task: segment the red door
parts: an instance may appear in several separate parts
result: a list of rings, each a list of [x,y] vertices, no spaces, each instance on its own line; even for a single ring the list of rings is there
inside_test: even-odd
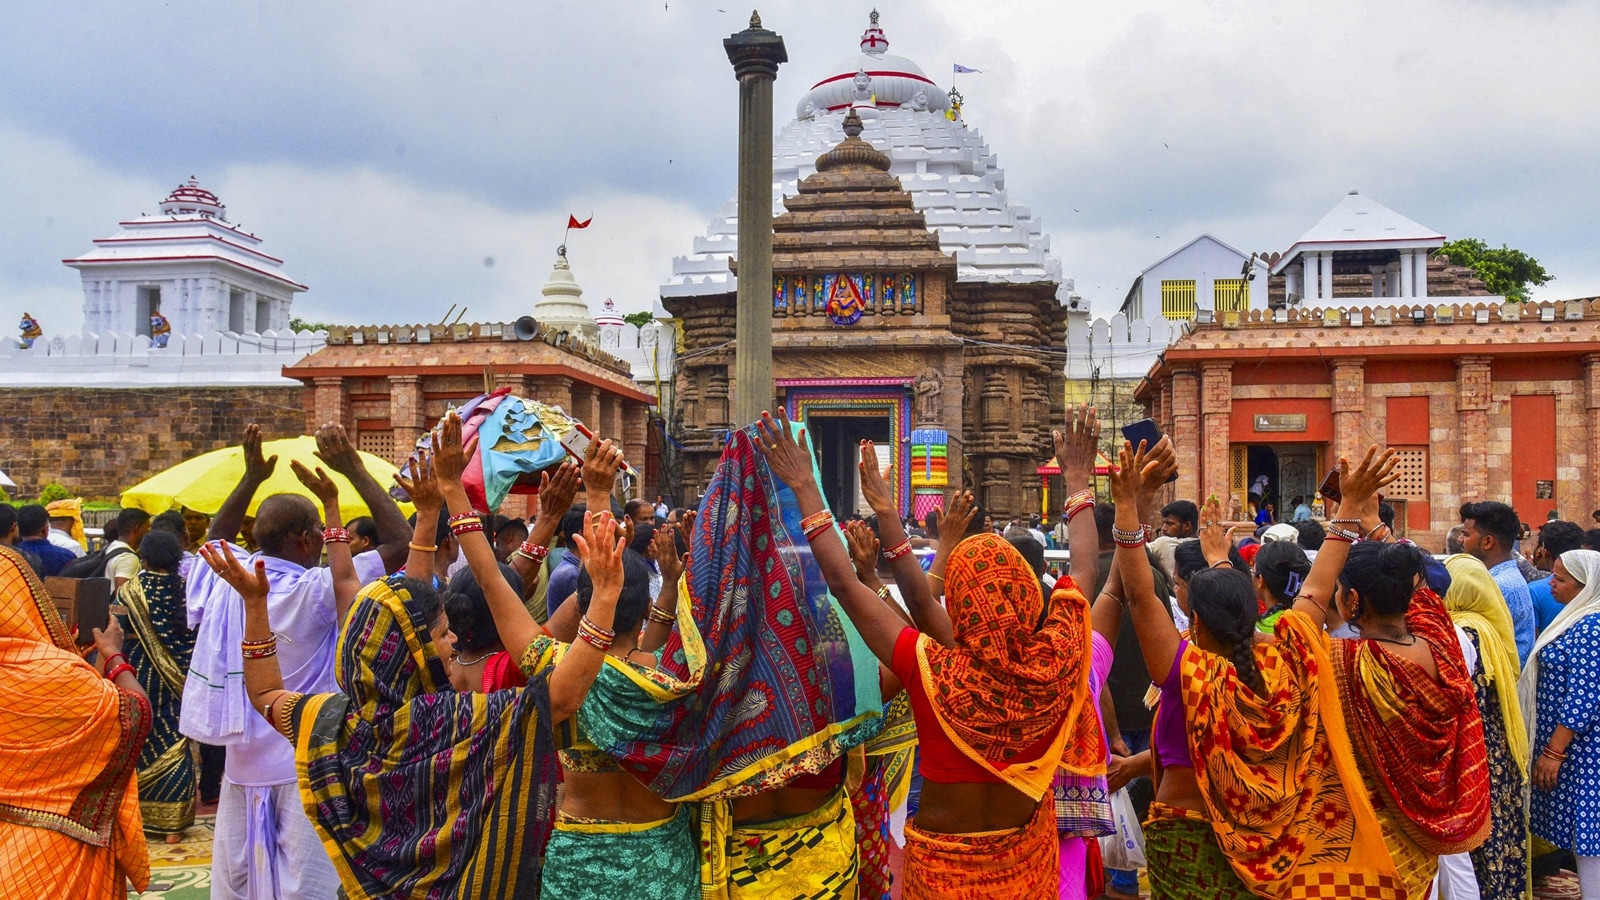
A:
[[[1512,503],[1522,521],[1536,528],[1545,521],[1547,515],[1557,504],[1554,488],[1556,481],[1556,399],[1554,395],[1513,395],[1511,401]]]

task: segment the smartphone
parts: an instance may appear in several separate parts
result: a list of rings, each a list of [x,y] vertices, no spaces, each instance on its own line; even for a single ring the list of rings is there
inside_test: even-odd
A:
[[[1136,453],[1139,448],[1140,443],[1144,442],[1147,450],[1152,449],[1162,439],[1163,435],[1153,418],[1145,418],[1122,427],[1121,431],[1124,437],[1132,446]],[[1179,472],[1175,469],[1171,476],[1165,482],[1170,483],[1176,481]]]
[[[567,452],[581,463],[589,446],[593,442],[592,434],[587,428],[580,424],[576,424],[561,438],[560,442]]]
[[[1342,497],[1340,489],[1340,473],[1338,468],[1331,469],[1317,490],[1319,494],[1330,503],[1336,504],[1340,502]]]

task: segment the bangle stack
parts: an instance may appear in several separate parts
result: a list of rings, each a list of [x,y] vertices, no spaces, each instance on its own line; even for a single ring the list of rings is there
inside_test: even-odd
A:
[[[108,672],[112,667],[112,661],[114,660],[121,659],[125,664],[127,661],[125,655],[119,652],[105,657],[102,661],[103,665]]]
[[[883,554],[886,561],[892,562],[901,558],[912,552],[912,547],[909,538],[894,547],[884,549]]]
[[[823,532],[831,528],[834,523],[834,519],[830,511],[824,510],[802,519],[801,524],[801,529],[808,541],[814,539]]]
[[[1386,541],[1393,533],[1393,529],[1386,524],[1381,522],[1367,533],[1365,540],[1381,540],[1375,537],[1381,529],[1386,529],[1384,536],[1380,539]]]
[[[272,636],[264,640],[255,641],[245,640],[241,642],[242,655],[245,660],[262,659],[275,656],[277,652],[276,637]]]
[[[1330,524],[1330,527],[1326,531],[1326,539],[1341,541],[1352,544],[1359,541],[1361,537],[1359,533],[1352,531]]]
[[[351,537],[350,533],[346,528],[335,526],[325,527],[322,533],[322,537],[325,544],[338,543],[351,543]]]
[[[1114,542],[1118,547],[1129,548],[1138,548],[1144,546],[1147,541],[1147,531],[1142,527],[1133,531],[1125,531],[1113,526],[1112,535]]]
[[[648,613],[649,620],[655,622],[666,625],[672,625],[676,623],[676,616],[656,606],[652,605]]]
[[[454,536],[460,537],[470,533],[481,533],[485,530],[481,519],[475,515],[450,520],[450,530]]]
[[[1358,517],[1356,518],[1334,518],[1329,520],[1330,524],[1338,525],[1349,524],[1359,525],[1362,520]]]
[[[592,623],[586,615],[581,618],[578,633],[578,637],[602,652],[608,651],[615,638],[615,631],[602,629]]]
[[[886,603],[893,604],[893,596],[889,589],[885,584],[878,589],[877,594],[880,599]]]
[[[1094,508],[1096,504],[1093,492],[1089,490],[1083,490],[1068,497],[1063,506],[1064,518],[1069,523],[1079,513],[1085,510]]]
[[[545,560],[549,552],[547,546],[530,544],[530,542],[524,541],[517,550],[514,555],[520,555],[528,559],[536,564],[541,563]]]
[[[1558,763],[1562,763],[1566,760],[1568,753],[1561,751],[1556,751],[1547,745],[1539,751],[1541,756],[1548,758]]]
[[[136,670],[129,664],[124,662],[107,671],[106,676],[108,680],[115,681],[118,676],[124,672],[132,673],[136,674]]]

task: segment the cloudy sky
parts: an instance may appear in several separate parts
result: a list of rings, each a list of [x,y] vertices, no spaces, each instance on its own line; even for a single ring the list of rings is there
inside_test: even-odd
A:
[[[433,321],[455,302],[477,320],[519,316],[537,299],[568,213],[595,216],[593,228],[572,238],[571,261],[592,305],[612,296],[624,311],[648,308],[659,283],[735,187],[737,87],[719,41],[745,24],[750,10],[723,0],[463,2],[90,2],[11,0],[0,11],[0,323],[9,334],[23,308],[40,315],[48,331],[79,329],[82,298],[76,273],[60,264],[194,174],[312,290],[295,301],[301,317],[341,322]],[[1577,0],[1409,0],[1405,2],[1050,2],[877,0],[891,48],[946,85],[953,61],[985,71],[962,79],[968,118],[999,155],[1013,200],[1033,207],[1080,293],[1109,315],[1138,271],[1205,230],[1245,250],[1283,250],[1352,188],[1450,236],[1475,236],[1529,251],[1557,276],[1536,298],[1600,295],[1598,55],[1600,3]],[[856,48],[871,1],[769,0],[760,7],[765,24],[785,36],[790,58],[775,87],[780,128],[801,94]]]

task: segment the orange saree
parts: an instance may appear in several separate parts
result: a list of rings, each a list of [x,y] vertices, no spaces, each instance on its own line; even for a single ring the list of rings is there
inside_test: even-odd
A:
[[[152,716],[146,701],[109,683],[76,653],[72,641],[43,584],[19,554],[0,546],[0,870],[7,872],[6,888],[22,896],[125,899],[125,878],[143,890],[149,881],[149,865],[133,774]]]

